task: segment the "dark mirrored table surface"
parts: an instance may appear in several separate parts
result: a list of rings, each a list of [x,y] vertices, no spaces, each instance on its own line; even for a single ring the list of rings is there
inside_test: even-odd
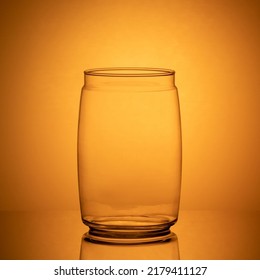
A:
[[[190,259],[195,260],[203,259],[207,260],[252,259],[260,259],[260,213],[257,211],[198,211],[180,211],[179,221],[171,229],[174,233],[173,237],[170,241],[157,243],[134,245],[120,245],[98,244],[86,241],[83,235],[89,230],[81,221],[79,211],[56,211],[34,212],[0,212],[0,221],[1,225],[0,236],[0,259],[27,259],[52,260],[59,259],[63,260],[70,259],[157,259],[178,259],[185,260]]]

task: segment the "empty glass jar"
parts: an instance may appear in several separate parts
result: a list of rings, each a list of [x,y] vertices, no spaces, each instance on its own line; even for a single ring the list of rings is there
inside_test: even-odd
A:
[[[83,222],[90,228],[88,235],[89,240],[112,243],[142,243],[169,239],[171,235],[170,228],[178,219],[181,179],[181,132],[180,113],[178,95],[174,82],[175,72],[167,69],[147,68],[105,68],[88,70],[84,71],[85,81],[81,95],[78,136],[78,170],[80,203]]]

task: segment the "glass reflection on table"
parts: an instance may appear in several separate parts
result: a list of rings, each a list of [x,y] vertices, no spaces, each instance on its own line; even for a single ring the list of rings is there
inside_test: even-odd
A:
[[[179,260],[180,258],[179,248],[177,235],[174,233],[172,233],[172,237],[167,241],[141,244],[136,244],[126,245],[99,243],[88,240],[86,232],[82,237],[81,243],[80,256],[80,260]]]

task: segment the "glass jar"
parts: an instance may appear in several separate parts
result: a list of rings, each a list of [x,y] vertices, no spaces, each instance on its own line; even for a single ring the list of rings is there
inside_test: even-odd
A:
[[[85,80],[81,96],[78,135],[78,166],[79,192],[82,220],[90,229],[88,235],[89,240],[112,243],[142,243],[169,239],[171,236],[170,227],[177,222],[180,197],[181,177],[181,129],[178,93],[174,83],[175,72],[167,69],[147,68],[104,68],[87,70],[84,72]]]

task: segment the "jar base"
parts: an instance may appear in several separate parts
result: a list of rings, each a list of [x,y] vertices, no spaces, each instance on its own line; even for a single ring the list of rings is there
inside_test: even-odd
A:
[[[177,219],[173,219],[169,217],[161,216],[121,216],[119,217],[101,217],[94,219],[87,219],[83,219],[83,221],[90,229],[88,233],[86,233],[85,237],[88,241],[95,242],[103,243],[120,244],[137,244],[166,241],[172,239],[172,234],[170,230],[171,226],[176,223]]]

